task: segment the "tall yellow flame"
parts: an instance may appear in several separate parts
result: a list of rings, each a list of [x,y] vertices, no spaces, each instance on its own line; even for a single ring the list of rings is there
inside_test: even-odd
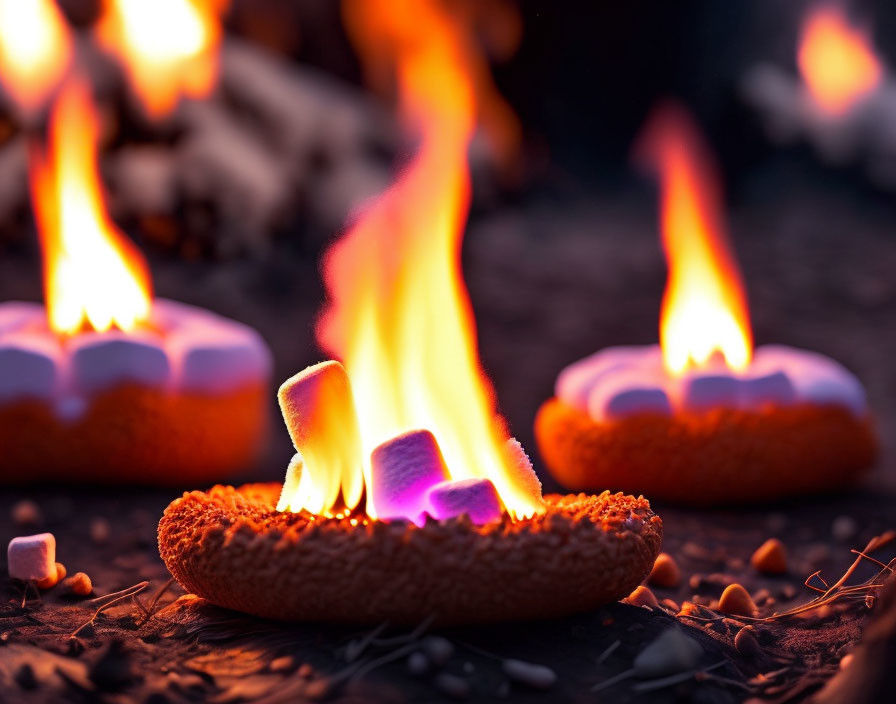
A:
[[[74,333],[83,327],[104,331],[114,327],[128,331],[149,317],[151,303],[151,285],[146,264],[138,251],[117,229],[106,213],[97,166],[97,124],[88,87],[78,79],[71,79],[61,89],[51,115],[49,149],[47,155],[35,148],[31,153],[31,176],[32,198],[43,250],[45,277],[45,294],[50,328],[60,333]]]
[[[803,25],[797,55],[798,66],[808,91],[822,110],[834,116],[847,112],[851,106],[875,89],[882,79],[883,71],[881,65],[864,33],[851,26],[840,10],[832,6],[822,6],[811,10]]]
[[[201,98],[211,91],[217,79],[217,54],[221,36],[219,15],[227,6],[229,0],[104,0],[104,10],[98,25],[97,34],[100,42],[122,62],[135,92],[151,116],[161,116],[172,111],[181,95]]]
[[[747,306],[740,274],[724,229],[721,198],[717,190],[718,178],[713,169],[708,153],[692,120],[681,108],[669,105],[658,112],[646,129],[640,153],[659,173],[661,193],[661,231],[668,267],[668,279],[662,305],[660,335],[664,363],[670,374],[679,375],[691,368],[704,366],[719,354],[730,369],[743,370],[749,364],[752,354],[752,337]]]
[[[40,108],[61,80],[71,62],[72,50],[72,37],[54,0],[0,0],[0,78],[6,90],[22,109],[29,111]]]
[[[504,450],[505,430],[496,413],[492,389],[478,362],[473,316],[460,269],[460,249],[469,201],[469,171],[465,156],[475,127],[476,104],[464,42],[442,6],[434,0],[352,0],[344,5],[349,30],[365,56],[371,52],[389,59],[395,67],[401,115],[419,138],[419,146],[395,184],[373,202],[325,256],[324,270],[329,299],[317,329],[321,345],[344,361],[353,388],[365,457],[380,443],[410,429],[429,429],[437,437],[452,478],[485,477],[493,481],[510,515],[525,516],[543,510],[539,502],[516,483]],[[377,508],[368,501],[367,512],[375,517]],[[370,487],[369,467],[365,467],[365,480]],[[305,504],[301,496],[292,505]]]

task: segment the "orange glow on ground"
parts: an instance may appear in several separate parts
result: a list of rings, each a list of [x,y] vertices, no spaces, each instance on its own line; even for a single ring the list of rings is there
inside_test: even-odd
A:
[[[504,448],[506,432],[497,414],[492,389],[478,362],[474,321],[460,268],[460,250],[469,202],[468,146],[475,128],[476,104],[470,64],[458,29],[435,0],[353,0],[344,5],[348,27],[365,57],[389,62],[395,72],[400,111],[410,131],[419,136],[418,148],[395,183],[372,203],[325,256],[324,270],[329,299],[316,330],[322,347],[342,360],[350,378],[360,423],[366,484],[370,486],[369,454],[378,444],[411,429],[428,429],[436,436],[452,478],[486,477],[493,482],[510,514],[521,518],[544,510],[540,502],[517,484]],[[301,495],[289,502],[294,510],[307,502]],[[377,508],[368,501],[367,514],[375,517]]]
[[[797,56],[797,63],[804,82],[813,99],[828,114],[835,116],[845,113],[859,100],[875,89],[882,77],[882,67],[872,48],[870,41],[864,33],[851,26],[841,11],[833,7],[821,7],[812,10],[803,25]]]
[[[712,167],[706,148],[689,116],[680,108],[668,106],[658,112],[648,127],[642,145],[644,157],[659,173],[661,193],[661,231],[668,267],[668,278],[661,311],[660,339],[665,367],[670,374],[679,375],[691,368],[704,366],[720,354],[730,369],[741,371],[749,364],[752,353],[752,337],[747,306],[741,277],[724,229],[721,198],[718,189],[719,180]]]
[[[59,83],[70,64],[72,52],[72,39],[65,21],[54,0],[0,0],[0,78],[6,90],[20,107],[28,111],[39,109]]]
[[[49,148],[46,154],[35,148],[31,153],[31,181],[32,199],[43,251],[46,301],[50,328],[58,333],[74,334],[83,327],[104,331],[114,327],[128,331],[149,316],[151,304],[151,285],[145,261],[136,249],[112,223],[106,211],[97,166],[97,119],[93,112],[89,88],[79,80],[71,80],[64,85],[51,114]]]
[[[220,16],[228,3],[224,0],[104,0],[104,11],[97,28],[97,35],[101,43],[122,62],[134,91],[150,115],[159,117],[173,110],[181,96],[202,97],[210,93],[216,83],[218,66],[217,54],[221,37]]]

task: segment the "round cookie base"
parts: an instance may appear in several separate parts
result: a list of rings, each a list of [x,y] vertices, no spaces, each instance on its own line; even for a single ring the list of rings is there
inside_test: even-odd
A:
[[[586,413],[554,397],[543,404],[535,419],[535,435],[540,453],[554,478],[565,487],[583,491],[598,486],[633,492],[643,492],[655,499],[690,505],[738,504],[766,502],[796,495],[829,492],[855,483],[876,458],[877,446],[871,418],[858,418],[841,406],[802,404],[787,406],[768,406],[755,410],[717,408],[704,413],[678,413],[672,416],[645,413],[610,422],[596,422]]]
[[[8,484],[32,482],[49,479],[76,482],[176,486],[215,482],[251,467],[265,444],[269,418],[269,392],[265,384],[252,384],[232,392],[213,395],[167,391],[134,384],[123,384],[93,396],[84,412],[72,421],[61,420],[50,405],[40,400],[20,400],[0,406],[0,482]]]
[[[589,610],[628,595],[647,576],[660,549],[662,524],[645,499],[619,494],[546,496],[547,512],[528,519],[473,525],[466,516],[444,521],[430,520],[420,528],[409,522],[328,518],[274,510],[281,487],[278,483],[239,487],[217,486],[207,492],[191,492],[169,504],[159,524],[159,552],[174,577],[187,590],[223,607],[270,619],[366,624],[389,623],[415,624],[431,617],[442,625],[550,618]]]

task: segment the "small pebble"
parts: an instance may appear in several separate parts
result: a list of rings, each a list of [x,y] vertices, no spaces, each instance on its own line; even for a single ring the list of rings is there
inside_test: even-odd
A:
[[[840,660],[839,665],[839,669],[846,669],[852,663],[854,656],[852,653],[848,653]]]
[[[637,606],[644,606],[654,608],[658,608],[658,602],[654,594],[648,587],[642,585],[637,587],[629,596],[622,600],[624,603]]]
[[[63,580],[62,587],[72,594],[78,596],[85,596],[90,595],[93,589],[90,577],[86,573],[78,572],[73,575]]]
[[[648,583],[654,586],[662,588],[674,588],[680,583],[681,577],[680,570],[676,562],[671,556],[662,551],[658,556],[650,573],[647,579]]]
[[[111,532],[110,524],[105,518],[99,517],[94,517],[91,521],[89,528],[90,537],[93,542],[97,544],[103,544],[108,540]]]
[[[776,538],[770,538],[763,543],[752,555],[750,561],[754,569],[763,574],[786,574],[788,562],[786,548],[780,540]]]
[[[63,563],[55,562],[56,570],[57,581],[61,581],[66,578],[67,574],[67,570]]]
[[[505,659],[502,664],[502,668],[504,672],[510,679],[536,689],[548,689],[553,686],[557,679],[556,673],[551,669],[545,666],[514,659]]]
[[[33,501],[25,499],[20,501],[13,505],[11,512],[11,517],[14,524],[22,527],[38,525],[44,521],[40,507]]]
[[[831,526],[831,533],[835,540],[842,542],[846,542],[852,539],[858,531],[858,527],[856,522],[852,517],[845,515],[841,515],[834,519]]]
[[[686,671],[692,669],[697,663],[703,653],[702,647],[694,640],[686,636],[678,628],[670,628],[664,632],[635,657],[633,664],[633,670],[638,678],[648,678],[661,677]]]
[[[719,602],[719,610],[724,613],[743,616],[755,616],[757,613],[757,608],[751,597],[744,587],[737,582],[726,587],[721,596]]]
[[[421,643],[421,647],[427,658],[434,664],[439,667],[447,663],[454,653],[454,645],[448,640],[439,636],[426,636]]]
[[[430,663],[426,655],[420,652],[414,652],[409,655],[406,663],[408,672],[412,675],[418,677],[427,673],[430,668]]]
[[[739,631],[735,637],[734,642],[735,649],[742,655],[746,657],[753,658],[761,656],[763,652],[755,633],[752,627],[746,626]]]
[[[468,697],[470,693],[470,685],[464,678],[444,672],[436,676],[434,680],[435,686],[441,691],[457,699],[464,699]]]

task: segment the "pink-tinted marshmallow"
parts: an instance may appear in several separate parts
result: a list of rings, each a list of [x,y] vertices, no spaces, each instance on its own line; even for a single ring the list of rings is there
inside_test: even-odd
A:
[[[8,568],[10,577],[24,581],[31,580],[39,581],[56,574],[56,541],[54,535],[50,533],[41,533],[36,535],[16,537],[11,540],[8,547]]]
[[[369,488],[377,518],[388,519],[402,518],[417,521],[426,507],[426,493],[429,488],[448,479],[449,475],[435,437],[428,430],[415,430],[404,433],[381,444],[371,452],[371,484]]]
[[[451,480],[439,483],[428,490],[426,497],[426,512],[437,520],[444,520],[466,514],[474,524],[480,525],[501,519],[503,511],[500,499],[492,482],[487,479],[472,478],[460,480]]]

